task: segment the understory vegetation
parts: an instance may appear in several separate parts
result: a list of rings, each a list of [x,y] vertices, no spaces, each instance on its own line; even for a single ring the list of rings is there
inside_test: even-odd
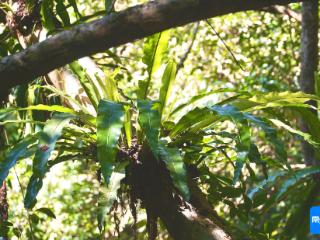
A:
[[[207,236],[207,231],[221,229],[233,239],[309,239],[309,207],[319,204],[319,181],[320,165],[306,162],[302,144],[309,146],[315,154],[315,159],[319,160],[320,126],[316,103],[320,101],[318,72],[314,72],[314,93],[301,91],[300,75],[301,29],[301,4],[295,3],[290,6],[235,13],[178,27],[74,61],[28,83],[14,87],[4,96],[0,113],[0,181],[3,185],[0,195],[1,235],[8,239],[186,239],[219,239]],[[62,0],[20,1],[0,1],[0,6],[8,21],[0,26],[0,58],[15,54],[60,32],[134,5],[148,2],[123,0],[115,1],[86,1]],[[301,128],[301,122],[305,123],[306,129]]]

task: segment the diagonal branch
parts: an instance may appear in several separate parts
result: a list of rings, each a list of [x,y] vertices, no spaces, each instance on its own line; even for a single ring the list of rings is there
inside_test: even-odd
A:
[[[187,49],[183,55],[182,55],[180,60],[177,66],[177,73],[178,73],[180,69],[184,67],[184,64],[187,59],[188,56],[192,50],[193,46],[197,36],[199,30],[200,22],[197,22],[195,28],[193,32],[191,41],[188,48]]]
[[[289,7],[281,6],[269,6],[261,10],[275,14],[280,14],[289,16],[289,17],[294,19],[299,22],[301,22],[301,14],[295,11],[290,9]]]
[[[160,0],[153,1],[127,9],[117,13],[113,13],[101,19],[85,24],[77,26],[70,30],[62,32],[53,36],[42,42],[34,45],[16,54],[0,59],[0,76],[1,92],[19,84],[26,83],[55,69],[82,57],[94,54],[105,50],[111,47],[115,47],[150,35],[164,30],[200,20],[235,12],[260,9],[275,4],[288,4],[292,2],[299,2],[299,0],[190,0]]]

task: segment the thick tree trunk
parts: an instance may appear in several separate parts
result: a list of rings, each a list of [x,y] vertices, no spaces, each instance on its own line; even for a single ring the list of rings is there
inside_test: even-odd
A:
[[[6,183],[5,180],[0,188],[0,217],[2,221],[7,221],[8,219],[8,211],[7,194],[7,190]]]
[[[304,2],[302,5],[302,22],[301,45],[301,67],[300,86],[302,91],[307,93],[314,94],[315,92],[315,75],[317,71],[318,65],[318,29],[319,23],[318,8],[319,4],[318,0],[311,0],[313,1]],[[307,165],[318,165],[314,149],[311,145],[306,142],[302,142],[302,146],[303,154],[305,161]],[[310,131],[307,124],[302,120],[301,126],[302,130],[306,132]],[[317,103],[313,101],[309,103],[315,107]],[[317,114],[317,111],[314,111],[314,114]]]
[[[8,220],[8,209],[9,207],[7,199],[7,188],[6,183],[4,180],[1,187],[0,185],[0,240],[7,240],[8,238],[8,232],[9,230],[7,224],[6,224]]]
[[[64,31],[40,43],[34,45],[17,54],[1,59],[0,64],[0,79],[1,89],[9,88],[30,81],[55,69],[79,58],[99,52],[109,48],[113,47],[139,39],[163,30],[208,18],[241,11],[258,9],[275,4],[288,4],[292,2],[299,2],[299,0],[209,0],[159,0],[157,1],[151,1],[145,4],[136,6],[120,12],[111,14],[99,20],[94,21],[90,23],[77,26],[68,31]]]
[[[8,209],[9,207],[7,199],[7,190],[6,181],[3,181],[2,185],[0,185],[0,239],[4,240],[8,239],[7,232],[8,234],[8,226],[5,224],[8,220]],[[0,150],[2,150],[6,147],[5,146],[6,141],[4,135],[4,126],[0,126]],[[0,155],[0,159],[2,160],[1,158],[3,153],[1,151]],[[1,104],[0,102],[0,107],[4,107]]]
[[[7,195],[7,191],[6,182],[4,181],[0,189],[0,224],[1,222],[0,235],[1,239],[4,240],[8,239],[8,228],[5,223],[8,221],[8,208]]]
[[[225,240],[232,239],[233,230],[215,212],[210,205],[197,185],[191,177],[189,179],[189,186],[191,193],[191,198],[189,202],[185,202],[173,187],[170,175],[162,161],[155,160],[151,152],[144,149],[140,157],[141,162],[131,165],[131,171],[132,175],[129,181],[132,186],[132,190],[137,198],[141,199],[143,204],[147,211],[149,224],[150,228],[155,226],[154,222],[157,218],[161,219],[170,234],[174,239],[181,240]],[[149,239],[153,239],[156,230],[149,229],[149,237],[151,232],[152,237]]]

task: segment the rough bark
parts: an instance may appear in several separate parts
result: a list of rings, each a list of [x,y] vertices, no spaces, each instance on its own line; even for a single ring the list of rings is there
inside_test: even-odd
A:
[[[0,232],[0,237],[4,240],[8,239],[8,234],[7,236],[8,231],[8,227],[3,223],[6,223],[8,220],[8,208],[7,195],[7,191],[6,182],[4,181],[0,189],[0,221],[1,225]]]
[[[304,2],[302,5],[302,22],[301,45],[301,67],[300,86],[302,91],[307,93],[314,94],[315,92],[315,73],[317,72],[318,64],[318,29],[319,23],[318,8],[319,4],[318,0],[311,0],[313,1]],[[306,142],[302,142],[302,149],[304,158],[307,165],[317,165],[317,161],[314,149],[311,145]],[[304,132],[308,132],[312,129],[308,129],[308,125],[302,120],[301,127]],[[312,101],[311,100],[310,104],[316,107],[316,102]],[[315,110],[313,114],[318,114]]]
[[[6,22],[6,14],[1,8],[0,10],[0,23],[5,24]],[[6,1],[4,0],[0,0],[0,4],[4,3]]]
[[[153,221],[149,225],[154,226],[155,219],[160,218],[171,236],[177,240],[227,240],[232,239],[232,230],[214,211],[197,185],[192,178],[189,178],[189,186],[191,193],[191,198],[189,202],[185,202],[177,192],[172,184],[170,175],[166,168],[164,163],[155,159],[150,151],[144,148],[139,158],[140,160],[138,163],[132,164],[130,171],[132,174],[129,181],[132,186],[132,190],[137,198],[141,199],[143,205],[147,211],[148,215],[153,217],[147,220]],[[149,229],[152,235],[150,239],[154,239],[154,234],[157,230]]]
[[[288,4],[292,2],[299,2],[299,0],[226,0],[222,1],[218,0],[159,0],[136,6],[117,13],[113,13],[99,20],[94,21],[90,23],[77,26],[70,30],[62,32],[40,43],[36,44],[18,53],[0,60],[0,79],[1,89],[9,88],[32,80],[70,62],[79,58],[99,52],[109,48],[121,45],[163,30],[208,18],[241,11],[260,9],[264,7],[276,4]]]
[[[2,185],[0,185],[0,240],[2,236],[2,240],[7,240],[8,238],[7,233],[8,235],[8,226],[5,224],[8,220],[8,213],[9,207],[7,199],[7,190],[6,181],[3,181]],[[2,149],[2,150],[6,147],[5,142],[4,131],[4,127],[2,126],[0,126],[0,149]],[[1,152],[0,155],[0,159],[1,159],[3,152]],[[0,107],[4,107],[1,104],[0,102]]]
[[[8,219],[8,208],[7,197],[7,193],[6,182],[4,181],[0,189],[0,216],[2,221],[7,221]]]

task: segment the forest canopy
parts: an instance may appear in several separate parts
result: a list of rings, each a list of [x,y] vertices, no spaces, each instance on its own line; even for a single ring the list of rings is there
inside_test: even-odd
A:
[[[235,0],[104,0],[0,0],[0,238],[5,239],[179,239],[187,240],[236,239],[314,239],[318,233],[316,217],[320,215],[319,198],[320,178],[320,122],[317,105],[320,100],[319,49],[319,4],[317,0],[298,1],[282,0],[239,1]]]

